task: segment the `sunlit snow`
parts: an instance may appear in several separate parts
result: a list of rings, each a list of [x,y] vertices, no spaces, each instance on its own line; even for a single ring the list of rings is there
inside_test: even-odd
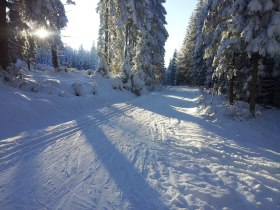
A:
[[[184,87],[169,88],[137,98],[125,90],[112,90],[112,80],[102,78],[99,74],[93,77],[84,72],[56,72],[51,69],[42,69],[26,73],[29,79],[24,90],[11,87],[1,81],[0,88],[0,205],[2,209],[157,209],[280,209],[280,181],[279,110],[273,109],[266,111],[258,109],[257,119],[246,118],[244,112],[248,108],[245,102],[236,102],[235,106],[227,107],[225,101],[216,95],[210,107],[211,95],[196,88]],[[83,89],[81,96],[76,96],[71,87],[76,81]],[[92,94],[92,82],[96,82],[97,95]],[[35,93],[31,88],[35,84],[37,88]]]

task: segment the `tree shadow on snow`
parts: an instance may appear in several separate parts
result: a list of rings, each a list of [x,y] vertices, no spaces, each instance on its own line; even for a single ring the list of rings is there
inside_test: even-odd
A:
[[[108,174],[104,176],[104,181],[108,184],[104,184],[103,189],[98,190],[108,191],[104,194],[110,194],[103,203],[111,204],[111,208],[116,208],[113,200],[106,200],[113,196],[119,196],[116,194],[121,193],[120,198],[121,196],[122,207],[126,209],[152,209],[150,210],[159,209],[168,209],[161,199],[159,193],[150,186],[145,179],[142,174],[139,173],[135,167],[121,151],[119,151],[111,138],[104,133],[110,134],[110,131],[103,132],[99,126],[106,123],[106,122],[113,117],[118,117],[118,114],[122,114],[124,113],[116,110],[107,116],[99,116],[96,121],[87,129],[83,130],[83,134],[87,141],[91,146],[97,158],[106,169]],[[112,187],[112,184],[117,186],[118,191]],[[109,175],[109,180],[105,181],[107,179]],[[77,121],[78,125],[79,121]]]

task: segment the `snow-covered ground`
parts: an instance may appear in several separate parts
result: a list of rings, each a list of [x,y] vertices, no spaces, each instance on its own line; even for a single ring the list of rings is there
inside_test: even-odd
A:
[[[186,87],[176,87],[153,93],[137,98],[125,91],[118,91],[111,88],[112,82],[98,76],[94,77],[97,84],[98,95],[91,95],[92,78],[81,73],[33,72],[29,77],[40,81],[35,93],[19,90],[0,83],[0,205],[1,209],[75,209],[202,209],[280,209],[280,111],[275,109],[259,112],[257,119],[246,119],[241,116],[244,104],[239,102],[238,106],[227,108],[220,97],[215,97],[212,107],[208,107],[211,96],[198,89]],[[85,95],[78,97],[71,94],[71,85],[76,77],[84,86]]]

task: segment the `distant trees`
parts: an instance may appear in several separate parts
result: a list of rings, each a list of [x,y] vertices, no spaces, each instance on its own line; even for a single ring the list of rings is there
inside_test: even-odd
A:
[[[153,89],[155,84],[162,80],[164,72],[164,44],[168,36],[165,26],[166,22],[165,18],[166,12],[163,6],[164,0],[142,1],[130,0],[118,1],[100,0],[98,4],[98,11],[100,15],[100,28],[98,46],[99,55],[101,59],[100,66],[100,70],[106,74],[111,73],[120,75],[125,87],[137,94],[140,94],[143,88]]]
[[[97,49],[95,45],[95,43],[93,43],[93,44],[90,51],[85,50],[81,44],[80,48],[77,50],[72,48],[68,46],[64,47],[59,50],[58,57],[60,63],[68,67],[76,68],[80,70],[93,69],[97,69],[98,67],[98,60]],[[51,66],[52,64],[52,55],[50,49],[38,48],[37,50],[35,63],[38,63],[47,65]]]
[[[280,2],[271,0],[238,0],[234,1],[224,0],[220,1],[214,0],[199,0],[198,4],[189,24],[184,42],[178,56],[178,72],[177,79],[179,84],[185,84],[200,85],[210,87],[215,86],[219,92],[228,95],[230,104],[233,104],[233,99],[250,100],[250,112],[254,117],[256,100],[260,102],[265,96],[261,95],[263,81],[268,77],[277,82],[279,73],[280,38]]]
[[[178,62],[177,51],[176,49],[175,51],[172,58],[169,63],[168,67],[165,73],[164,81],[164,85],[168,85],[175,86],[177,85],[178,66]]]

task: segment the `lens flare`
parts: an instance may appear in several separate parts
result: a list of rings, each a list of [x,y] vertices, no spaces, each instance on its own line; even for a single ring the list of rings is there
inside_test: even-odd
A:
[[[39,38],[44,39],[49,36],[49,32],[45,29],[43,28],[38,29],[37,32],[36,30],[34,34],[39,37]]]

